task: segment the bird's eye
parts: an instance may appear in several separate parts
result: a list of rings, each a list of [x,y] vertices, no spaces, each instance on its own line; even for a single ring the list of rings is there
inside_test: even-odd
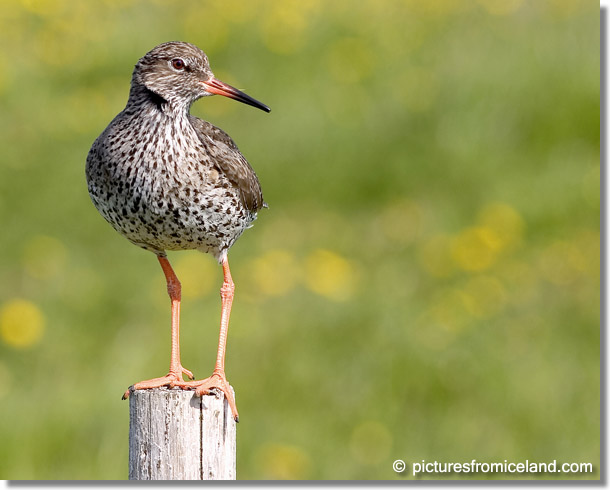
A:
[[[172,63],[172,67],[177,70],[182,70],[185,68],[185,64],[183,60],[178,58],[176,59],[174,59],[170,62]]]

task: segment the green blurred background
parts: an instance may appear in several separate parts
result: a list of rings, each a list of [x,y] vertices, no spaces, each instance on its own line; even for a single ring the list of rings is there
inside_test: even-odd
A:
[[[401,479],[392,470],[392,461],[593,462],[596,474],[562,475],[571,478],[599,478],[600,384],[599,10],[595,2],[502,0],[340,1],[126,1],[24,0],[0,2],[0,395],[0,477],[6,479],[121,479],[127,476],[128,404],[119,398],[131,383],[168,372],[170,307],[163,276],[153,255],[129,244],[99,217],[87,194],[84,167],[90,144],[126,103],[133,64],[154,45],[170,40],[186,40],[206,50],[216,76],[271,106],[269,115],[218,96],[197,102],[191,111],[228,131],[256,170],[270,206],[230,251],[237,290],[228,342],[227,375],[236,390],[241,422],[238,428],[238,478],[243,479]],[[183,285],[182,360],[199,377],[209,376],[215,360],[222,274],[213,258],[193,251],[169,254]],[[520,475],[479,475],[475,478],[516,478]]]

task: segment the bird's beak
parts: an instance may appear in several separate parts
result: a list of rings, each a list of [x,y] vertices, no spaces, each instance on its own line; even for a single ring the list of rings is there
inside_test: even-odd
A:
[[[269,107],[239,90],[213,77],[203,82],[203,84],[207,92],[220,95],[225,96],[260,109],[266,112],[271,112]]]

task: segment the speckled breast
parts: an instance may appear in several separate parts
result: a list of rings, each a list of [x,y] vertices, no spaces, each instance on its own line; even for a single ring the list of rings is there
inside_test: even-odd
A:
[[[161,114],[150,114],[145,118],[121,113],[93,144],[87,159],[87,177],[90,196],[98,211],[115,229],[136,245],[159,254],[166,250],[198,249],[213,254],[218,260],[256,217],[256,213],[246,209],[240,201],[239,192],[214,164],[186,118],[169,118]]]

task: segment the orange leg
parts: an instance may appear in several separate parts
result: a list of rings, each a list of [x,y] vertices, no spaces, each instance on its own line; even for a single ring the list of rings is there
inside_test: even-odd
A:
[[[223,391],[231,409],[235,422],[239,421],[237,409],[233,393],[226,378],[224,366],[228,328],[231,309],[235,287],[231,275],[227,258],[225,257],[222,262],[224,278],[223,284],[220,290],[222,305],[220,330],[216,364],[213,373],[210,377],[200,381],[195,381],[183,383],[187,386],[196,388],[196,395],[201,396],[209,393],[211,389],[217,388]]]
[[[181,300],[181,285],[170,264],[166,257],[158,257],[161,266],[166,278],[168,292],[171,302],[171,348],[170,367],[169,372],[166,376],[136,383],[127,390],[123,396],[123,400],[127,398],[132,390],[157,388],[163,386],[184,386],[184,381],[181,375],[186,374],[190,379],[194,379],[192,372],[182,367],[180,360],[179,333],[180,302]]]

